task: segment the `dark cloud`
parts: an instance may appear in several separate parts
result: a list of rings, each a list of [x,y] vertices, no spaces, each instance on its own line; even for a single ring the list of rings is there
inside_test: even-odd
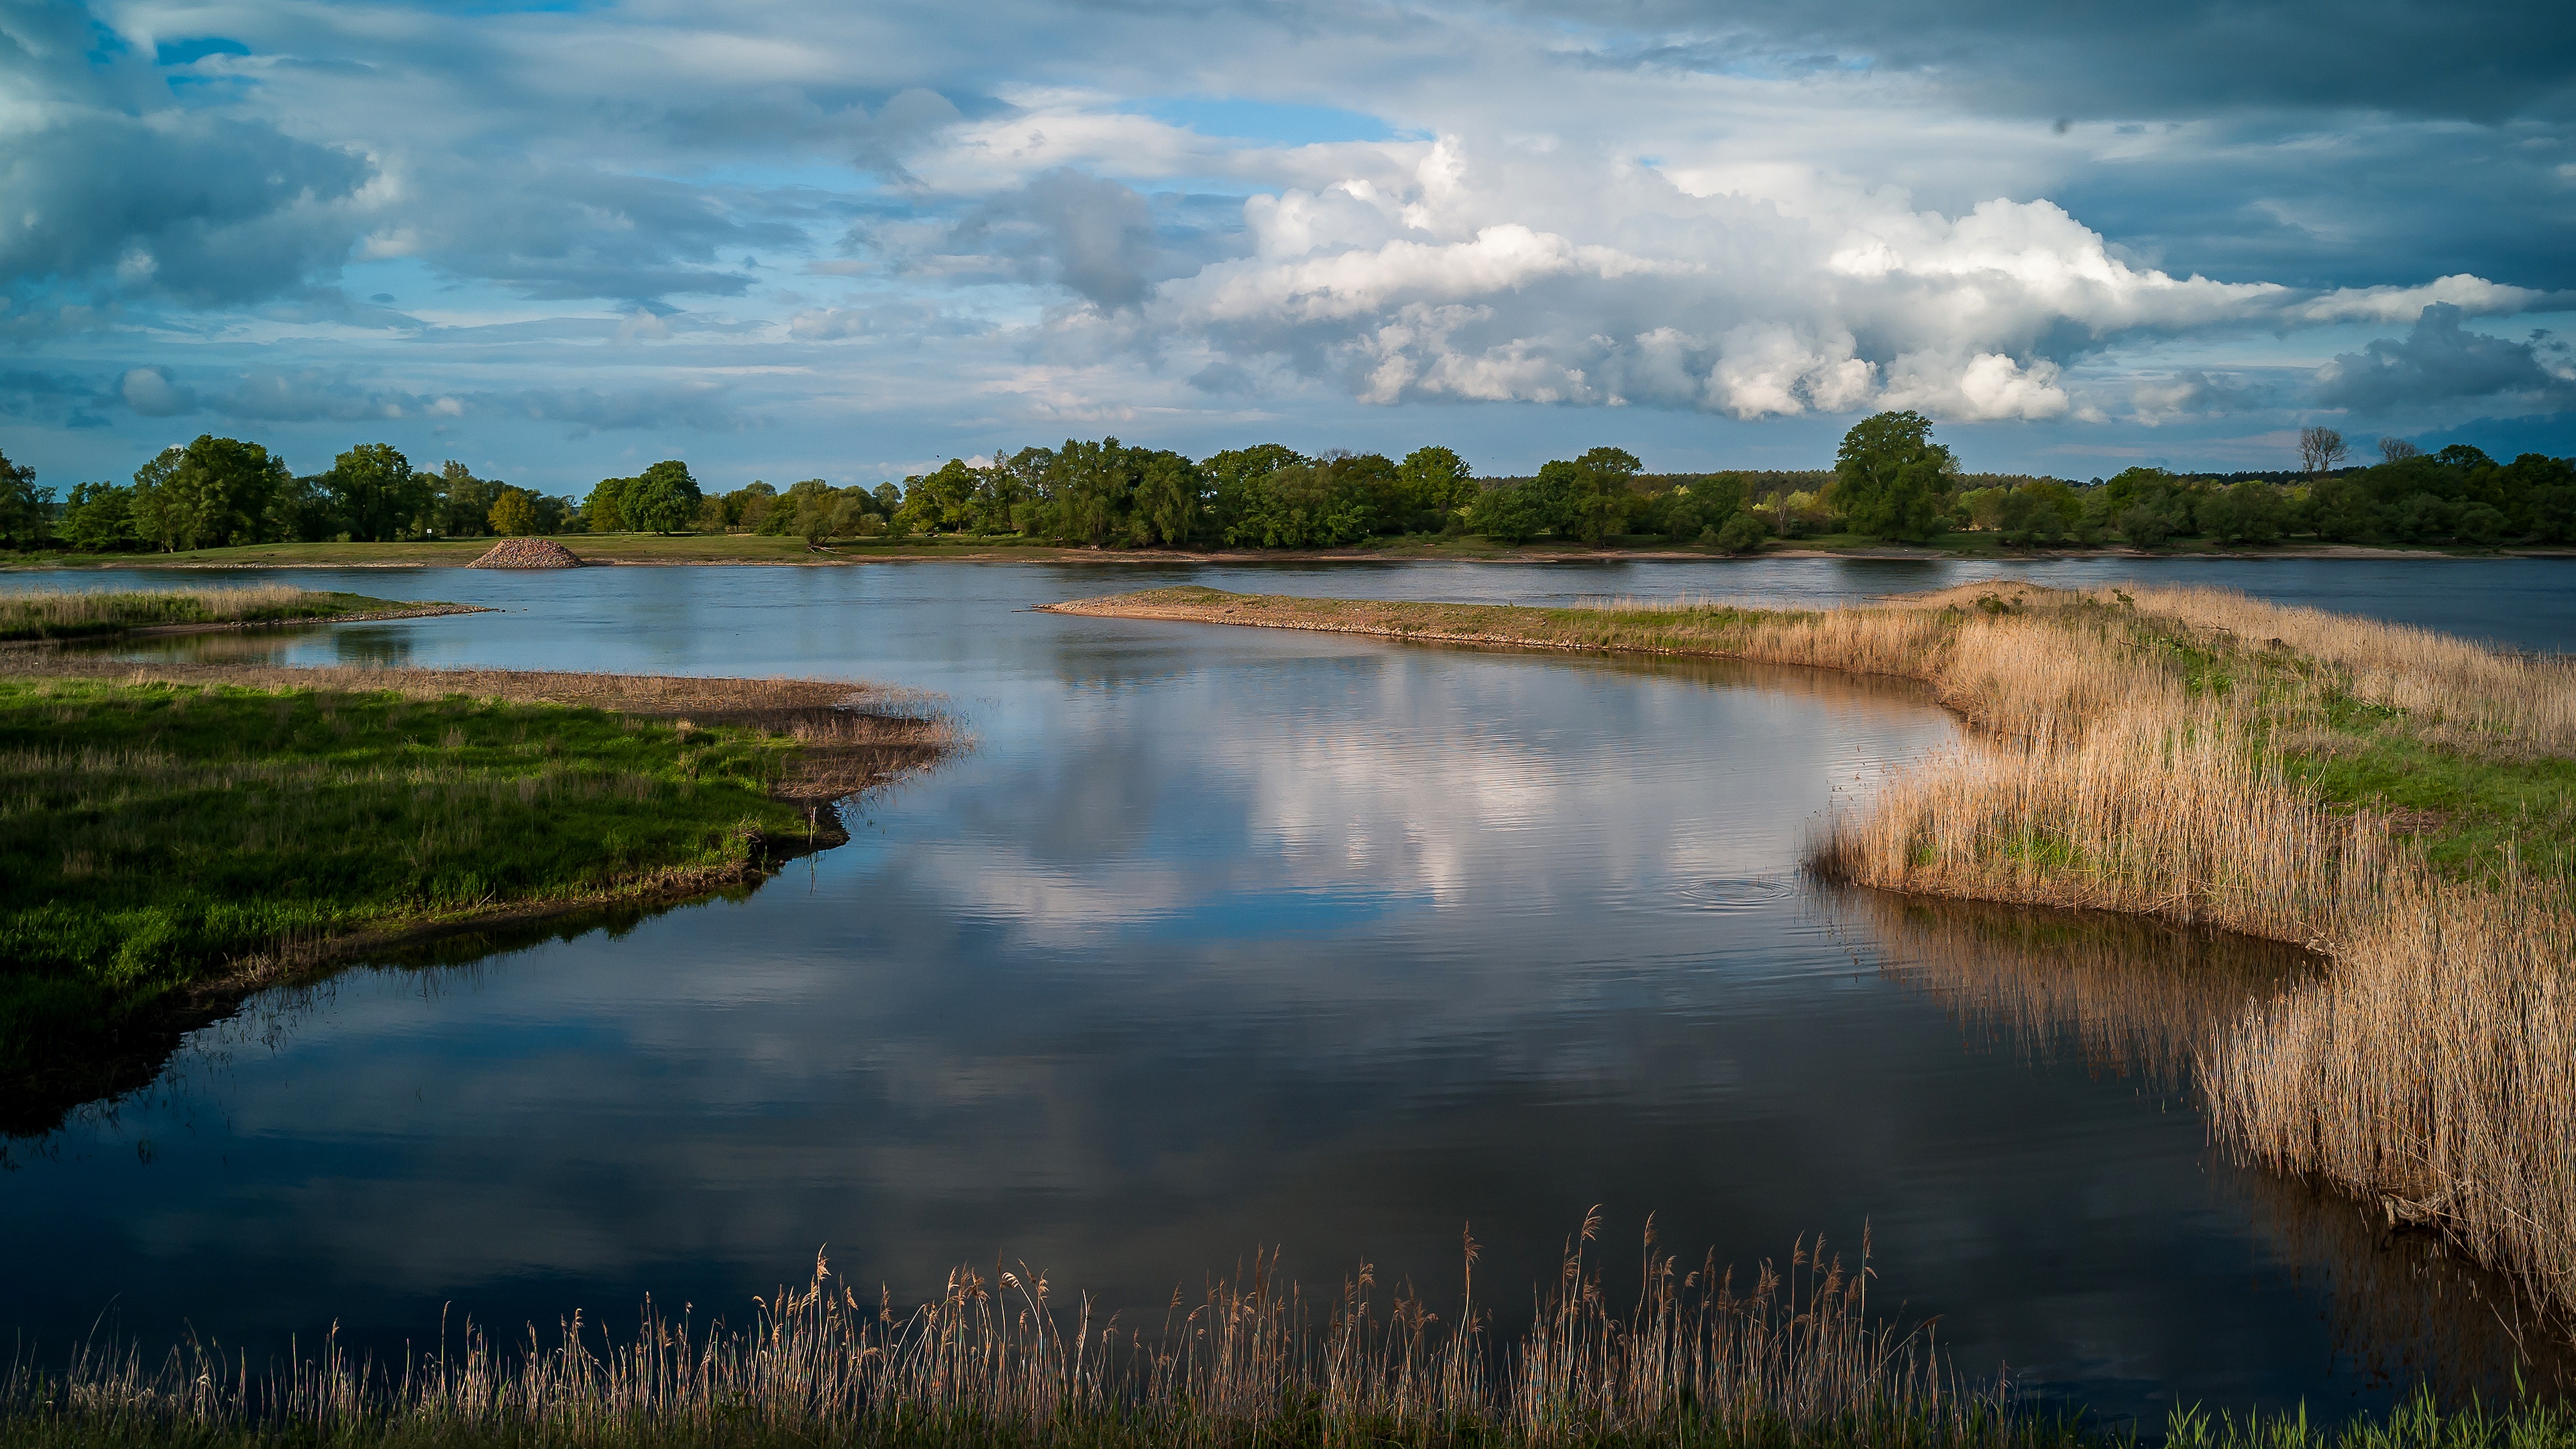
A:
[[[2405,0],[2191,0],[2155,7],[2105,0],[2033,6],[2008,0],[1957,0],[1931,7],[1898,0],[1849,0],[1822,6],[1786,0],[1734,0],[1722,7],[1696,0],[1650,0],[1576,5],[1567,0],[1523,0],[1516,8],[1657,39],[1649,44],[1610,43],[1640,59],[1739,70],[1753,60],[1784,70],[1854,68],[1917,73],[1978,110],[2013,108],[2039,119],[2115,119],[2277,108],[2374,111],[2486,121],[2555,109],[2576,93],[2576,9],[2492,0],[2434,7]]]
[[[649,303],[674,294],[740,296],[753,284],[751,273],[724,264],[724,255],[753,247],[794,247],[804,234],[789,223],[742,216],[724,192],[651,176],[621,175],[585,168],[524,164],[437,170],[422,178],[439,204],[416,211],[409,234],[413,253],[441,272],[458,278],[493,282],[535,299],[613,299]]]
[[[479,396],[472,400],[477,408],[508,411],[536,420],[572,423],[582,432],[681,427],[704,431],[736,431],[746,423],[730,406],[726,387],[710,383],[683,384],[624,389],[545,389]]]
[[[1107,311],[1135,306],[1147,295],[1157,260],[1156,230],[1145,196],[1123,185],[1066,168],[1047,171],[1018,190],[991,199],[962,220],[950,235],[950,250],[962,254],[979,252],[1011,260],[1025,279],[1059,284]]]
[[[149,84],[144,62],[106,43],[86,11],[72,5],[14,3],[0,8],[0,87],[16,93],[32,118],[0,133],[0,195],[8,199],[0,226],[0,286],[23,296],[66,285],[216,306],[279,296],[337,268],[362,231],[343,204],[372,178],[372,167],[356,153],[291,137],[267,121],[207,114],[179,107],[166,88]]]
[[[2339,355],[2319,370],[2317,397],[2321,405],[2364,413],[2380,413],[2457,400],[2519,395],[2550,398],[2553,411],[2576,405],[2576,382],[2542,364],[2545,352],[2563,359],[2567,350],[2539,331],[2523,342],[2466,330],[2459,307],[2439,303],[2426,306],[2406,339],[2374,339],[2359,352]]]
[[[854,129],[851,163],[860,170],[899,183],[911,183],[914,179],[901,162],[911,151],[963,117],[957,106],[935,91],[913,87],[890,97],[873,117],[864,118]]]

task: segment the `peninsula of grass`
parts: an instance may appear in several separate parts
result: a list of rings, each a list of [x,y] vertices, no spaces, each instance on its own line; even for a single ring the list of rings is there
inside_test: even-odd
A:
[[[789,853],[840,839],[828,802],[941,750],[947,726],[923,701],[844,684],[462,671],[149,666],[54,654],[0,666],[0,1097],[31,1080],[115,1061],[125,1045],[161,1042],[172,1014],[225,1009],[245,991],[298,967],[419,932],[605,902],[695,893],[757,877]]]
[[[0,591],[0,642],[90,639],[142,632],[161,633],[278,624],[394,619],[479,611],[476,605],[388,600],[354,593],[310,591],[281,585],[246,587],[137,591],[32,590]]]
[[[1830,822],[1813,862],[1825,874],[1892,891],[2143,914],[2287,942],[2328,956],[2331,968],[2213,1030],[2189,1049],[2218,1136],[2245,1157],[2369,1196],[2391,1224],[2437,1227],[2473,1259],[2515,1277],[2538,1304],[2576,1324],[2576,696],[2576,660],[2500,653],[2456,638],[2206,589],[2056,590],[1989,582],[1865,606],[1784,612],[1701,602],[1556,608],[1254,596],[1180,587],[1053,606],[1063,613],[1336,631],[1428,642],[1727,657],[1916,678],[1979,728],[1958,750],[1909,767]]]

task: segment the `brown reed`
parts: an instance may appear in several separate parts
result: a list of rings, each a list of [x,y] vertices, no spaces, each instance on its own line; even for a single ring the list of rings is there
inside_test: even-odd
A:
[[[1693,1269],[1658,1251],[1650,1219],[1636,1300],[1624,1316],[1593,1257],[1597,1210],[1572,1240],[1525,1333],[1498,1336],[1473,1279],[1478,1246],[1466,1237],[1466,1295],[1446,1317],[1406,1287],[1382,1297],[1371,1265],[1322,1295],[1282,1280],[1272,1253],[1149,1330],[1131,1329],[1082,1298],[1063,1306],[1043,1272],[952,1270],[938,1300],[899,1314],[883,1292],[862,1296],[818,1255],[810,1280],[762,1301],[740,1331],[646,1307],[638,1333],[621,1343],[576,1317],[511,1349],[469,1324],[461,1345],[380,1370],[352,1359],[334,1337],[317,1354],[256,1374],[248,1359],[197,1346],[148,1369],[135,1351],[79,1353],[62,1375],[40,1375],[22,1358],[0,1394],[0,1409],[17,1422],[85,1427],[92,1441],[187,1426],[200,1433],[267,1427],[330,1442],[477,1438],[571,1446],[659,1442],[1590,1444],[1645,1437],[1745,1442],[2024,1443],[2056,1437],[2026,1416],[2003,1382],[1971,1386],[1949,1371],[1928,1326],[1905,1332],[1869,1314],[1867,1256],[1851,1271],[1819,1241],[1799,1243],[1785,1271],[1765,1263],[1746,1289],[1710,1257]]]

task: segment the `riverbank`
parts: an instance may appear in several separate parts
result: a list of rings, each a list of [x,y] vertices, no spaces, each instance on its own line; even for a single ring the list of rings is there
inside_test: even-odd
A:
[[[408,938],[620,902],[667,899],[754,880],[793,854],[843,839],[831,803],[953,748],[958,732],[934,699],[844,683],[419,669],[309,669],[132,662],[32,652],[0,660],[0,960],[0,1082],[13,1108],[0,1128],[41,1131],[62,1104],[110,1091],[167,1050],[179,1029],[228,1013],[248,992]]]
[[[0,593],[0,644],[180,634],[304,624],[378,621],[489,611],[481,606],[430,601],[396,601],[352,593],[314,591],[279,585],[144,591],[42,590]]]
[[[1816,858],[1826,872],[1887,890],[2149,914],[2299,944],[2332,956],[2334,968],[2246,1014],[2202,1049],[2201,1081],[2220,1137],[2246,1156],[2376,1198],[2392,1223],[2438,1226],[2474,1258],[2515,1276],[2537,1301],[2576,1316],[2576,932],[2568,875],[2576,854],[2576,664],[2500,654],[2452,638],[2200,589],[2057,591],[1987,583],[1879,605],[1793,613],[1698,604],[1560,609],[1246,596],[1186,587],[1056,606],[1063,613],[1324,630],[1420,641],[1743,658],[1917,678],[1981,729],[1982,740],[1889,781],[1865,807],[1833,820]]]
[[[2576,548],[2402,548],[2323,543],[2234,547],[2190,539],[2148,551],[2118,544],[2087,548],[2007,548],[1991,533],[1953,533],[1925,546],[1890,544],[1853,536],[1770,540],[1746,554],[1648,536],[1617,539],[1595,548],[1544,541],[1514,546],[1475,537],[1411,536],[1334,549],[1193,549],[1070,547],[1012,537],[842,539],[818,548],[797,537],[754,535],[569,535],[555,539],[586,565],[727,565],[826,566],[896,561],[1140,564],[1538,562],[1779,558],[1847,558],[2000,561],[2085,558],[2233,560],[2315,558],[2419,559],[2576,556]],[[174,553],[0,555],[0,572],[45,569],[137,569],[418,568],[463,567],[490,551],[490,538],[379,543],[262,544]]]
[[[200,1342],[148,1368],[140,1356],[92,1351],[49,1373],[20,1357],[0,1385],[0,1449],[88,1449],[92,1446],[597,1446],[1089,1446],[1093,1449],[1382,1445],[1411,1449],[1550,1449],[1570,1445],[1768,1449],[2121,1449],[2157,1427],[2173,1449],[2472,1449],[2576,1446],[2576,1411],[2548,1398],[2441,1408],[2429,1394],[2341,1424],[2306,1412],[2238,1415],[2177,1405],[2160,1426],[2091,1422],[2072,1406],[2027,1400],[2006,1380],[1969,1377],[1949,1364],[1928,1324],[1906,1326],[1872,1315],[1867,1244],[1849,1266],[1819,1238],[1741,1277],[1711,1256],[1693,1264],[1660,1252],[1649,1220],[1642,1273],[1609,1280],[1595,1214],[1570,1238],[1556,1281],[1536,1286],[1533,1321],[1515,1334],[1476,1292],[1477,1243],[1466,1237],[1463,1298],[1435,1312],[1408,1283],[1383,1299],[1366,1263],[1341,1285],[1309,1289],[1279,1279],[1269,1252],[1187,1304],[1176,1291],[1161,1328],[1096,1318],[1089,1299],[1060,1294],[1028,1266],[951,1269],[941,1298],[900,1315],[875,1286],[841,1280],[818,1255],[811,1279],[755,1301],[744,1328],[648,1302],[631,1336],[569,1315],[550,1345],[530,1325],[510,1348],[469,1322],[460,1342],[397,1364],[354,1361],[330,1338],[318,1356],[261,1365]]]

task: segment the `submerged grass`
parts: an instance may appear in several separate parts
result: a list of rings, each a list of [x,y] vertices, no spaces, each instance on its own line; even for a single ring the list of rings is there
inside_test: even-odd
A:
[[[820,804],[943,749],[954,731],[926,702],[815,682],[696,680],[448,671],[149,668],[53,656],[0,679],[0,1080],[94,1050],[172,998],[239,987],[276,969],[425,926],[717,884],[756,873],[783,850],[833,830]]]
[[[459,611],[464,606],[409,603],[344,592],[316,592],[280,584],[242,587],[143,591],[30,590],[0,592],[0,641],[51,640],[97,637],[150,628],[318,621],[361,615],[377,616]]]
[[[2010,584],[1975,584],[1872,606],[1775,612],[1704,602],[1555,609],[1251,597],[1182,588],[1060,606],[1070,612],[1321,629],[1455,642],[1733,656],[1915,677],[1982,728],[1982,737],[1894,778],[1832,824],[1817,861],[1830,875],[1901,892],[2131,912],[2285,941],[2328,954],[2332,968],[2244,1011],[2195,1049],[2216,1132],[2243,1155],[2374,1198],[2390,1223],[2435,1225],[2478,1261],[2515,1277],[2535,1300],[2576,1323],[2576,818],[2565,787],[2576,778],[2576,662],[2498,652],[2443,635],[2200,589],[2054,591]]]

